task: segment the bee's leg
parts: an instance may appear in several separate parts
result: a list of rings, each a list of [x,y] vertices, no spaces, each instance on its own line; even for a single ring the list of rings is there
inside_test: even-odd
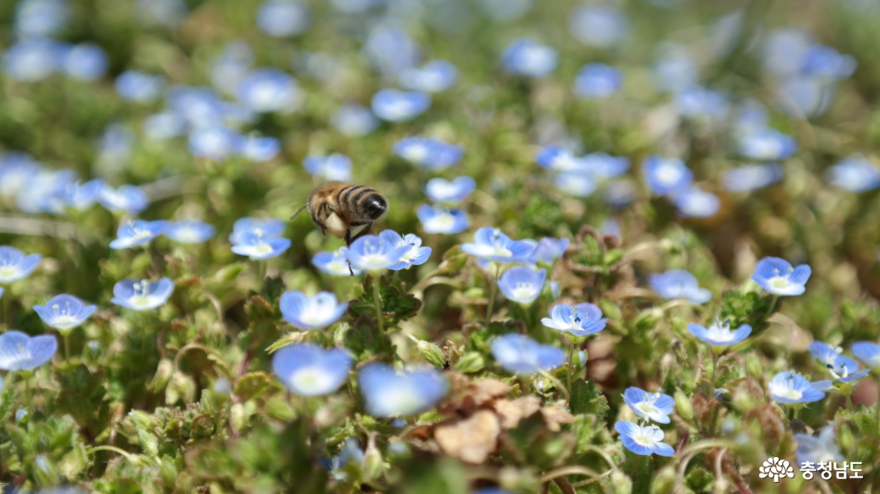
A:
[[[352,241],[351,236],[351,230],[350,228],[346,230],[345,237],[344,236],[345,240],[347,246],[350,247]]]
[[[350,261],[348,261],[347,260],[350,273],[351,276],[354,276],[353,269],[353,268]]]
[[[366,227],[356,234],[351,240],[352,242],[365,235],[372,234],[372,221],[359,220],[355,221],[349,222],[349,227],[366,225]]]

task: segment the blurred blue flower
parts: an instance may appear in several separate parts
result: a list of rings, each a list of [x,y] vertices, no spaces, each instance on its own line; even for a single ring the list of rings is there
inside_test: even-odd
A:
[[[422,92],[414,91],[407,92],[394,89],[382,89],[374,94],[371,101],[372,112],[379,118],[386,121],[398,123],[411,120],[427,110],[431,105],[432,101],[430,95]]]
[[[420,68],[410,68],[402,70],[398,75],[398,79],[401,85],[406,89],[428,93],[435,93],[443,91],[447,89],[453,85],[457,78],[457,69],[451,62],[444,60],[434,60],[426,64]]]
[[[543,288],[546,276],[546,270],[542,269],[537,272],[525,267],[515,267],[505,271],[498,280],[498,287],[507,299],[514,302],[525,305],[531,304],[540,294]]]
[[[574,84],[574,91],[576,95],[582,98],[591,100],[604,99],[609,97],[619,90],[623,83],[623,75],[621,70],[601,63],[590,63],[581,67],[577,74]]]
[[[167,222],[162,234],[167,237],[179,243],[190,244],[202,243],[212,238],[216,235],[216,228],[212,225],[199,220],[191,219],[190,220],[172,221]]]
[[[69,17],[69,8],[67,2],[63,0],[24,0],[18,2],[15,7],[14,25],[16,34],[23,38],[32,37],[50,37],[56,34],[67,25]]]
[[[548,371],[560,366],[565,362],[566,356],[563,350],[554,346],[541,344],[526,335],[512,333],[496,337],[490,344],[491,351],[494,358],[504,369],[517,374],[529,375],[543,371]]]
[[[316,178],[327,181],[338,181],[347,182],[352,179],[352,161],[348,156],[338,153],[334,153],[326,156],[318,155],[307,155],[303,160],[302,164],[306,171],[311,175]]]
[[[615,218],[609,217],[604,221],[600,227],[600,232],[604,235],[610,235],[618,238],[622,238],[622,232],[620,224]]]
[[[524,260],[534,251],[534,246],[525,242],[512,240],[498,229],[490,227],[483,227],[476,232],[474,242],[461,244],[462,251],[475,257],[488,261],[499,263],[516,263]]]
[[[347,437],[342,446],[342,450],[340,454],[331,458],[330,460],[320,459],[319,462],[325,466],[330,472],[331,477],[336,480],[345,481],[348,477],[348,473],[344,469],[350,463],[356,465],[360,468],[364,459],[364,453],[356,439],[352,437]]]
[[[355,103],[344,103],[331,118],[331,123],[335,129],[344,135],[354,137],[368,135],[378,127],[379,122],[370,109]]]
[[[553,171],[560,172],[571,172],[576,171],[583,172],[585,167],[582,159],[575,156],[571,151],[560,146],[551,145],[543,147],[536,155],[535,159],[538,165]]]
[[[812,387],[810,383],[802,376],[792,371],[784,371],[775,375],[773,379],[768,383],[769,396],[781,404],[793,404],[813,402],[823,399],[826,394],[821,391]]]
[[[421,223],[425,233],[432,234],[438,233],[447,234],[455,234],[460,233],[468,229],[469,225],[468,215],[465,211],[458,209],[451,210],[439,205],[422,205],[417,208],[416,214]]]
[[[1,299],[4,293],[5,293],[5,289],[4,287],[0,287],[0,297]],[[2,381],[0,381],[0,391],[2,391]]]
[[[626,157],[617,157],[601,152],[595,152],[586,155],[579,159],[579,163],[580,169],[593,176],[599,178],[612,178],[617,177],[625,173],[630,167],[630,160]]]
[[[630,387],[625,390],[624,397],[624,401],[632,410],[640,420],[648,420],[663,424],[668,424],[675,405],[674,399],[670,396],[662,393],[649,393],[642,389],[637,387]]]
[[[254,233],[250,233],[234,234],[236,241],[231,247],[231,251],[236,254],[247,256],[253,260],[264,260],[280,256],[284,252],[289,249],[292,243],[290,239],[279,237],[272,237]]]
[[[526,262],[530,264],[536,264],[540,261],[550,265],[563,255],[570,244],[570,240],[566,238],[557,239],[549,237],[545,237],[538,242],[531,254],[527,257]]]
[[[783,168],[778,164],[773,163],[762,165],[746,165],[724,171],[721,177],[721,181],[724,188],[730,192],[749,192],[761,189],[777,182],[784,176]]]
[[[296,395],[305,396],[323,396],[334,392],[348,380],[350,370],[353,364],[353,359],[343,350],[337,348],[325,349],[310,343],[302,343],[281,348],[273,355],[272,364],[273,373],[285,387]]]
[[[241,243],[241,238],[246,234],[254,234],[266,237],[276,237],[281,235],[285,232],[286,224],[282,221],[276,218],[266,218],[244,217],[237,220],[233,225],[233,232],[228,236],[230,243],[234,244]]]
[[[817,437],[811,436],[803,433],[795,434],[794,438],[797,444],[796,454],[798,463],[811,462],[815,464],[840,461],[844,459],[839,448],[836,443],[835,427],[833,423],[824,427]]]
[[[65,200],[67,188],[76,181],[76,172],[68,169],[62,170],[41,170],[30,178],[25,187],[19,191],[16,197],[15,204],[22,212],[31,213],[48,212],[54,214],[65,214]]]
[[[94,305],[86,305],[78,298],[74,296],[66,294],[62,294],[51,298],[47,301],[45,306],[39,305],[34,305],[33,309],[48,326],[58,329],[63,333],[68,331],[80,325],[94,313],[98,308]]]
[[[676,93],[675,97],[675,101],[680,113],[687,117],[711,119],[719,119],[724,117],[728,111],[728,104],[727,97],[722,93],[695,86],[691,86],[683,89]]]
[[[53,40],[41,38],[26,38],[9,47],[3,55],[2,64],[4,74],[13,79],[24,82],[36,82],[46,79],[59,68],[60,58],[65,48],[62,44]]]
[[[654,155],[649,155],[642,163],[642,170],[650,190],[657,195],[662,195],[673,194],[682,190],[688,187],[693,179],[693,174],[681,159],[673,158],[665,159]]]
[[[819,44],[816,44],[809,47],[804,60],[803,73],[810,76],[815,76],[822,80],[830,82],[847,79],[853,74],[857,66],[856,59],[850,55],[842,55],[838,51],[831,47]]]
[[[321,271],[328,274],[336,276],[349,276],[361,274],[361,270],[351,267],[348,261],[346,247],[342,247],[332,252],[320,252],[314,255],[311,262]]]
[[[106,126],[98,144],[98,154],[97,161],[98,169],[106,173],[112,173],[117,174],[128,164],[135,139],[134,134],[129,127],[125,124],[117,122],[112,122]]]
[[[358,370],[358,383],[365,400],[366,411],[371,415],[379,418],[409,416],[430,409],[446,395],[448,390],[448,383],[441,373],[433,369],[415,370],[398,373],[393,367],[380,363],[371,363]]]
[[[240,155],[246,159],[253,162],[262,162],[271,160],[277,156],[281,149],[281,143],[277,138],[271,137],[262,137],[254,135],[242,137],[239,143],[240,148],[239,151]]]
[[[14,197],[23,189],[25,184],[30,182],[31,178],[39,172],[41,165],[28,154],[20,151],[5,151],[0,158],[0,195],[10,197]]]
[[[577,197],[589,197],[597,188],[597,184],[592,176],[584,171],[580,170],[575,172],[563,172],[558,174],[553,177],[553,182],[555,186],[567,194]]]
[[[244,78],[239,85],[237,93],[238,101],[248,110],[259,113],[266,113],[279,111],[283,112],[293,110],[299,105],[300,95],[300,89],[294,77],[274,68],[262,68],[253,71]]]
[[[203,158],[219,161],[236,154],[240,146],[241,136],[229,129],[221,126],[211,126],[196,129],[190,134],[188,144],[189,151],[193,156]]]
[[[821,341],[814,341],[808,347],[811,354],[816,359],[826,368],[837,373],[854,373],[858,371],[858,364],[853,360],[845,356],[841,355],[839,351],[833,347]]]
[[[399,140],[393,145],[393,150],[397,155],[413,164],[418,165],[430,170],[439,171],[443,170],[458,163],[462,157],[464,152],[462,147],[450,144],[439,139],[411,136]]]
[[[84,43],[73,46],[69,49],[63,59],[63,67],[66,74],[73,79],[88,81],[92,81],[97,80],[104,76],[108,67],[108,59],[105,51],[100,47],[96,45],[88,43]]]
[[[550,318],[542,318],[541,322],[544,326],[561,331],[566,332],[574,336],[580,337],[598,333],[604,329],[608,318],[602,318],[602,310],[597,306],[590,303],[582,303],[574,306],[570,306],[565,304],[559,304],[553,307],[549,312]]]
[[[684,88],[692,86],[698,82],[699,78],[699,72],[698,68],[692,59],[684,49],[673,46],[669,48],[668,53],[652,65],[651,69],[652,81],[655,90],[662,93],[671,92],[676,92]]]
[[[548,76],[555,70],[558,63],[559,55],[558,50],[529,39],[520,38],[515,40],[508,45],[502,56],[502,61],[506,69],[515,74],[537,78]]]
[[[57,338],[53,335],[44,335],[32,337],[20,331],[14,330],[9,330],[0,335],[0,369],[12,372],[19,371],[29,371],[41,366],[50,361],[57,351]]]
[[[153,282],[149,280],[125,279],[118,282],[114,285],[112,303],[120,306],[139,311],[153,309],[157,308],[165,304],[174,290],[174,282],[169,278],[165,277]]]
[[[283,319],[299,329],[304,330],[310,330],[324,328],[338,321],[346,312],[348,304],[344,302],[339,303],[334,293],[328,292],[320,292],[310,297],[299,291],[288,291],[281,296],[279,304]]]
[[[700,305],[705,303],[712,299],[712,293],[709,289],[700,288],[697,280],[695,276],[686,270],[675,269],[660,273],[652,273],[647,276],[648,284],[657,295],[664,299],[671,300],[683,298],[694,304]]]
[[[290,37],[304,33],[309,27],[311,20],[311,12],[304,4],[290,0],[267,0],[261,4],[257,13],[257,24],[261,31],[270,36],[277,37]]]
[[[715,348],[721,348],[737,344],[742,341],[750,335],[752,330],[750,325],[744,324],[731,332],[729,319],[722,322],[716,315],[715,322],[708,329],[700,325],[691,323],[687,325],[687,330],[693,335],[705,343]]]
[[[788,158],[794,154],[798,146],[796,140],[790,136],[771,128],[765,128],[764,130],[755,132],[742,137],[739,142],[739,151],[741,155],[751,159],[767,161],[774,161]]]
[[[110,242],[109,246],[113,249],[124,249],[148,244],[155,238],[163,233],[167,223],[165,220],[150,221],[138,220],[133,220],[121,225],[118,229],[116,239]]]
[[[245,76],[249,73],[254,61],[254,54],[247,42],[240,40],[235,40],[226,44],[223,51],[213,62],[210,69],[210,78],[214,87],[229,95],[235,95],[239,85]]]
[[[403,70],[415,67],[421,59],[421,49],[415,40],[401,26],[391,23],[381,23],[372,29],[363,47],[364,54],[370,59],[372,63],[384,73],[390,75],[397,74]]]
[[[857,385],[856,383],[867,375],[871,369],[866,369],[850,375],[845,367],[839,374],[833,370],[828,369],[834,378],[833,380],[823,380],[812,382],[811,385],[816,389],[823,391],[830,391],[835,389],[842,390],[843,394],[847,395],[851,394],[852,389]]]
[[[174,113],[165,111],[148,116],[143,123],[143,132],[145,137],[150,140],[163,140],[170,139],[181,136],[185,133],[187,124],[186,120],[180,116]]]
[[[634,202],[636,198],[636,188],[630,180],[615,180],[606,184],[602,195],[605,202],[614,208],[620,209],[628,206]]]
[[[783,259],[774,257],[765,257],[758,262],[755,269],[755,273],[751,278],[766,291],[775,295],[790,296],[803,294],[805,290],[805,285],[811,274],[810,266],[803,264],[793,268],[791,264]]]
[[[669,457],[674,456],[675,452],[672,447],[662,442],[665,436],[664,432],[660,428],[655,425],[651,425],[643,427],[631,422],[625,421],[619,421],[615,423],[615,429],[620,435],[621,443],[629,450],[637,455],[648,456],[655,454],[662,456]]]
[[[192,87],[176,85],[169,88],[166,92],[166,105],[169,111],[184,119],[189,126],[193,129],[224,126],[225,115],[232,104],[223,101],[213,89],[205,87]]]
[[[149,201],[146,195],[139,187],[126,184],[115,189],[106,185],[100,189],[98,196],[98,200],[101,205],[112,212],[139,213],[148,207]]]
[[[153,75],[144,73],[137,71],[131,70],[122,73],[115,79],[115,88],[120,97],[127,101],[135,102],[145,104],[151,103],[160,97],[164,84],[164,78],[160,75]]]
[[[433,178],[428,181],[425,188],[425,193],[431,201],[452,204],[457,204],[462,202],[476,190],[476,182],[472,177],[466,176],[462,176],[449,181],[442,178]]]
[[[64,201],[67,207],[80,211],[85,211],[94,205],[97,201],[101,190],[106,186],[102,179],[93,179],[84,183],[74,183],[68,184],[64,192]]]
[[[809,118],[823,114],[827,110],[834,99],[835,87],[817,77],[803,76],[792,76],[776,83],[774,90],[776,103],[778,107],[790,116],[796,119]]]
[[[581,5],[574,10],[569,17],[569,29],[572,35],[581,42],[589,46],[603,47],[609,47],[619,43],[626,38],[629,28],[629,23],[625,15],[613,6]]]
[[[187,4],[182,0],[137,0],[138,15],[137,20],[141,22],[148,21],[154,23],[158,23],[168,28],[172,28],[176,26],[185,18],[188,11]]]
[[[397,266],[401,261],[411,250],[412,246],[408,243],[400,244],[390,241],[386,238],[369,235],[361,237],[354,241],[349,247],[346,254],[352,266],[363,271],[375,272]]]
[[[0,246],[0,284],[8,284],[26,278],[35,270],[42,258],[40,254],[32,254],[26,255],[18,249],[10,246]]]
[[[765,129],[768,126],[769,118],[766,108],[759,102],[753,99],[749,99],[742,103],[739,107],[733,114],[733,119],[732,126],[735,135],[745,135]]]
[[[867,159],[860,155],[854,155],[843,160],[837,164],[830,167],[825,171],[826,180],[831,184],[850,192],[858,193],[876,189],[880,186],[880,170],[876,167]]]
[[[683,217],[704,218],[713,216],[720,210],[720,199],[715,194],[690,186],[674,194],[671,201],[676,205],[678,214]]]
[[[873,368],[880,368],[880,345],[872,342],[863,341],[853,343],[851,350],[854,355],[866,365]]]
[[[810,48],[813,43],[809,34],[799,28],[785,28],[771,31],[765,38],[762,49],[762,60],[764,70],[776,76],[788,76],[802,71]]]
[[[399,263],[388,269],[395,271],[406,269],[411,266],[424,264],[428,259],[432,251],[431,247],[421,247],[422,239],[414,234],[401,235],[394,231],[390,230],[386,230],[380,233],[379,237],[393,246],[396,247],[407,245],[411,248],[401,257]]]

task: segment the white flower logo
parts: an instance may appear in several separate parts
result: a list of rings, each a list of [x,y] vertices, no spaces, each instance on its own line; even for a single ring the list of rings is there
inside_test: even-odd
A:
[[[788,461],[777,457],[773,457],[763,461],[763,466],[759,468],[759,478],[765,478],[772,477],[774,481],[778,483],[781,478],[793,478],[794,476],[793,468]]]

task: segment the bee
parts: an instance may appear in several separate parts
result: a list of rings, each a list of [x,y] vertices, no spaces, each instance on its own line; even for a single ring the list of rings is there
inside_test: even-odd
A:
[[[313,222],[320,227],[323,235],[328,229],[336,238],[344,238],[348,247],[354,240],[371,233],[373,222],[382,216],[387,210],[387,200],[376,190],[362,185],[358,185],[341,182],[330,182],[320,186],[312,192],[306,205],[297,210],[291,217],[291,219],[307,208]]]

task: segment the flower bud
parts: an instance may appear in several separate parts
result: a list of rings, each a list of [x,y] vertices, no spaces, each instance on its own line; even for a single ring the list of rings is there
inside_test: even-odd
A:
[[[161,391],[165,389],[172,377],[174,371],[173,362],[169,359],[161,359],[153,379],[149,385],[149,389],[153,391]]]
[[[234,431],[239,432],[243,431],[246,427],[248,418],[243,405],[240,403],[236,403],[232,405],[230,412],[230,420],[232,427]]]
[[[763,375],[763,369],[757,356],[753,354],[749,354],[746,358],[746,368],[748,375],[760,383],[762,379]]]
[[[658,308],[651,308],[653,309],[648,309],[641,312],[636,316],[635,322],[635,326],[638,331],[643,332],[652,329],[660,320],[663,316],[663,311]]]
[[[610,481],[612,488],[614,494],[632,494],[632,479],[622,472],[617,470],[611,474]]]
[[[466,352],[455,365],[455,369],[456,369],[464,373],[474,373],[484,368],[485,364],[485,359],[479,352]]]
[[[364,480],[373,480],[378,478],[383,472],[385,468],[381,453],[375,445],[374,435],[371,435],[369,439],[367,447],[364,452],[364,456],[362,462],[362,471],[364,475]]]
[[[674,399],[677,411],[680,416],[686,420],[692,421],[694,417],[693,407],[689,398],[677,387],[674,395]]]
[[[674,490],[676,481],[676,473],[673,467],[665,467],[660,470],[654,479],[651,489],[651,494],[672,494]]]
[[[410,335],[409,335],[412,340],[416,342],[418,350],[426,360],[439,369],[443,369],[446,364],[446,360],[443,355],[443,353],[439,346],[430,342],[418,339]]]

